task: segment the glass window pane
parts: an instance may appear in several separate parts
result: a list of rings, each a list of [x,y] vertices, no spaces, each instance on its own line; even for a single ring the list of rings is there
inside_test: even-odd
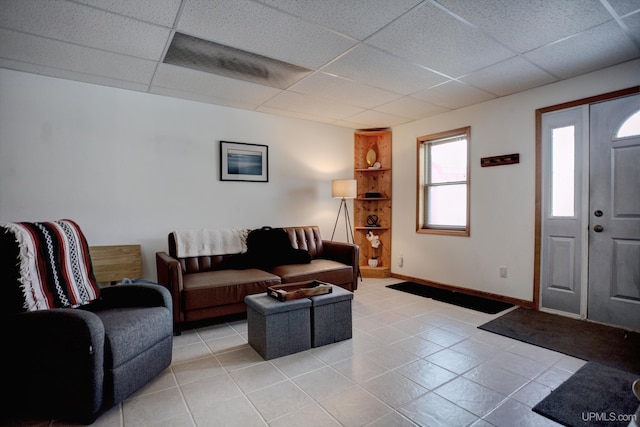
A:
[[[433,144],[430,148],[431,183],[455,182],[466,181],[467,169],[467,141],[464,139],[457,141],[439,144]]]
[[[467,184],[461,184],[459,185],[449,185],[429,187],[428,192],[428,197],[429,201],[428,208],[428,217],[427,222],[429,226],[448,226],[465,227],[467,218]]]
[[[640,135],[640,110],[628,118],[622,125],[616,135],[616,138],[620,138],[632,136]]]
[[[552,166],[551,189],[551,215],[555,217],[573,217],[575,214],[574,208],[575,194],[575,126],[564,127],[553,129],[552,134],[552,157],[551,162]]]

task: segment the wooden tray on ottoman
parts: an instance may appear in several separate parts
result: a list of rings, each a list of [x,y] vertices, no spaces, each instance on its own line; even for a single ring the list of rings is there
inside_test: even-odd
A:
[[[287,301],[295,299],[306,298],[312,296],[321,295],[329,293],[332,293],[332,285],[321,281],[313,280],[315,281],[302,282],[285,285],[276,285],[267,288],[267,294],[272,297],[280,301]]]

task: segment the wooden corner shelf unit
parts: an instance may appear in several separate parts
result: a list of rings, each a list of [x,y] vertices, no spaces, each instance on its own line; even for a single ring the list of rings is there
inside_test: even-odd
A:
[[[391,193],[392,189],[391,152],[392,135],[390,130],[374,130],[370,131],[356,131],[354,135],[354,177],[357,182],[357,196],[354,200],[354,240],[360,247],[360,256],[359,265],[363,277],[390,277],[391,263]],[[379,237],[380,245],[376,250],[366,238],[369,230]],[[377,266],[371,267],[368,260],[373,257],[377,257]]]

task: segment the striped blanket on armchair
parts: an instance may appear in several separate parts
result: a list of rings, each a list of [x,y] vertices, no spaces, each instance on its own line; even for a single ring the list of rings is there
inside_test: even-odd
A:
[[[20,270],[20,280],[24,301],[24,308],[29,311],[41,310],[55,308],[75,307],[89,303],[100,297],[100,291],[93,273],[87,241],[79,226],[71,220],[66,219],[50,222],[17,222],[4,224],[3,227],[14,235],[19,247],[18,265]]]

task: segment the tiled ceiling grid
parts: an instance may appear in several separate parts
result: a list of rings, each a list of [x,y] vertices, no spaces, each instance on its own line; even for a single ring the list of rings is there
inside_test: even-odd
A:
[[[569,78],[640,57],[640,0],[321,0],[0,0],[0,67],[97,84],[306,119],[355,128],[373,128],[393,126]],[[164,63],[165,56],[176,33],[206,40],[312,70],[301,79],[284,89]]]

